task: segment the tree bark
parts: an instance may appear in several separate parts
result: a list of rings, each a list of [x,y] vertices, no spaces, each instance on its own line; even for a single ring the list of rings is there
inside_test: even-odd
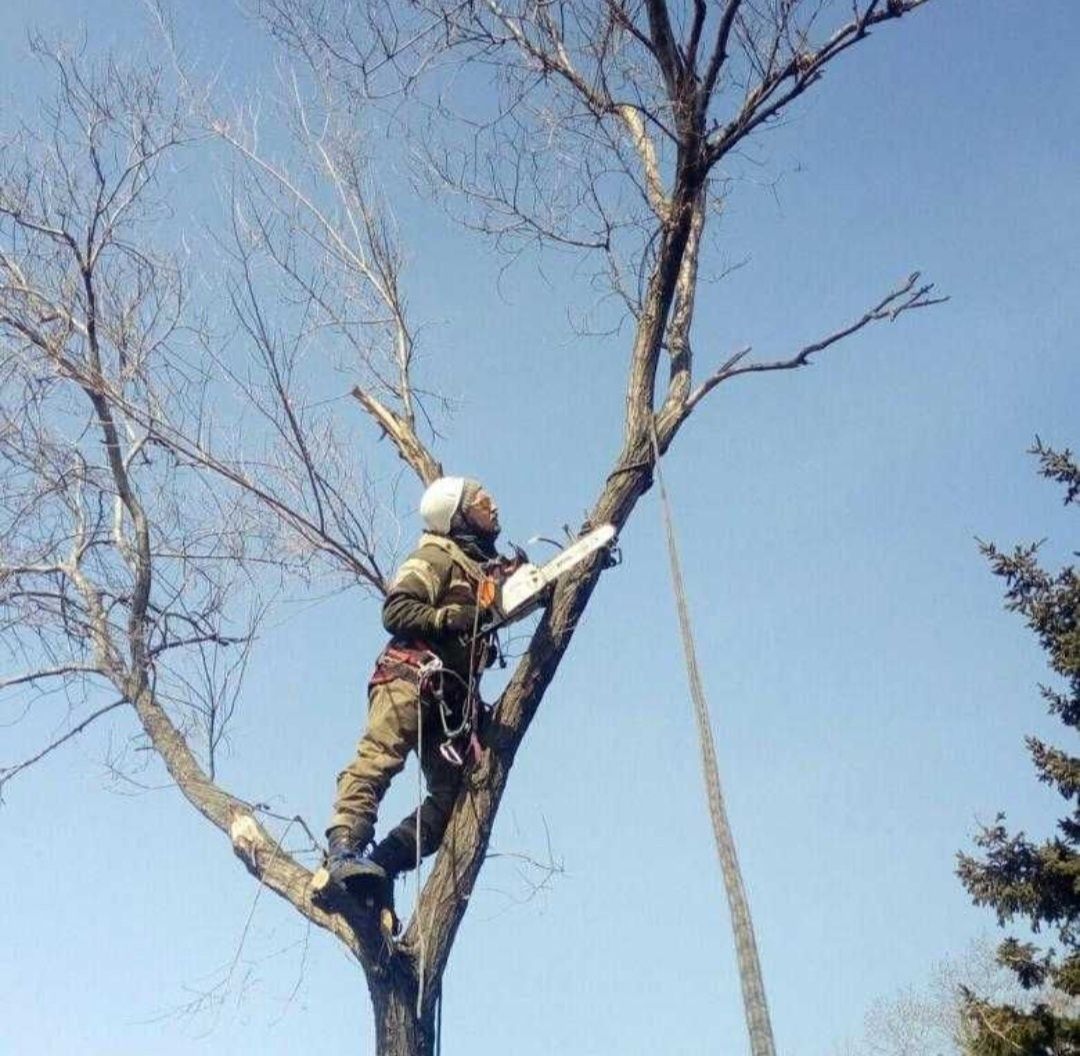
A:
[[[368,978],[375,1020],[377,1056],[433,1056],[435,1044],[435,1013],[436,1001],[425,995],[421,1017],[417,1015],[417,980],[409,973],[399,968],[377,978]]]

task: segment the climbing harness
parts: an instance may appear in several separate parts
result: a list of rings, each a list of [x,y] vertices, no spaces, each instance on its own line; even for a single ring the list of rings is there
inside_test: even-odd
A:
[[[761,970],[748,901],[739,866],[732,832],[725,808],[709,714],[698,665],[670,505],[661,466],[661,458],[655,423],[651,422],[650,435],[673,586],[692,700],[694,704],[708,804],[732,920],[743,1000],[752,1056],[775,1056],[775,1048]]]
[[[396,679],[403,679],[416,684],[420,701],[433,709],[439,721],[443,738],[439,746],[440,755],[453,766],[463,766],[467,760],[478,761],[481,748],[477,731],[484,706],[475,690],[476,675],[467,680],[444,665],[440,657],[424,643],[399,644],[390,642],[376,660],[375,669],[369,681],[369,686],[381,685]],[[455,682],[457,686],[456,694],[447,687]],[[454,698],[461,700],[459,707]]]

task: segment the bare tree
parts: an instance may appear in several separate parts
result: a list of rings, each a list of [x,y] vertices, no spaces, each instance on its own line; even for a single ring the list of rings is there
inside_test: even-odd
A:
[[[306,892],[310,875],[254,818],[256,808],[215,784],[215,753],[225,734],[264,598],[291,574],[312,575],[321,563],[374,592],[382,591],[380,508],[367,481],[343,457],[333,424],[293,377],[298,346],[266,336],[245,375],[229,367],[219,337],[192,307],[184,258],[153,249],[170,240],[165,160],[213,134],[193,132],[161,69],[131,70],[111,61],[94,65],[39,38],[34,50],[57,73],[57,98],[42,109],[40,131],[29,128],[4,146],[0,190],[0,383],[3,387],[0,452],[4,467],[0,530],[0,604],[4,648],[21,669],[0,685],[33,707],[47,694],[64,690],[72,702],[71,727],[32,756],[0,769],[0,786],[106,715],[126,706],[192,806],[233,837],[252,863],[260,847],[259,879],[359,950],[362,942],[348,922],[316,911]],[[244,308],[243,266],[230,294],[242,327],[255,330],[260,322]],[[257,457],[243,456],[238,438],[255,424]],[[222,414],[223,391],[240,395],[242,416]]]
[[[838,1056],[965,1056],[976,1051],[978,1032],[986,1027],[971,1013],[970,996],[980,994],[988,1003],[1011,1004],[1027,1009],[1040,1003],[1063,1015],[1075,1010],[1076,1000],[1050,987],[1036,988],[1035,992],[1025,992],[1016,980],[996,958],[994,945],[987,936],[976,941],[959,956],[946,958],[936,964],[924,984],[905,988],[893,997],[876,1002],[866,1015],[861,1038],[837,1047]],[[1021,1050],[1020,1046],[1004,1038],[1006,1050]]]
[[[11,689],[61,684],[88,710],[69,733],[122,706],[129,708],[186,798],[221,830],[258,880],[344,942],[366,972],[381,1054],[431,1053],[442,976],[485,856],[514,760],[600,576],[598,560],[562,580],[501,697],[483,761],[469,771],[437,859],[402,936],[389,953],[372,922],[349,912],[328,914],[311,901],[311,874],[260,821],[255,808],[216,783],[212,759],[252,627],[229,608],[230,577],[246,577],[253,598],[267,578],[321,567],[378,593],[388,552],[374,487],[341,454],[336,417],[320,412],[301,380],[305,357],[316,344],[354,372],[354,396],[422,482],[440,474],[415,365],[396,238],[357,133],[366,121],[388,121],[413,137],[423,174],[463,220],[514,252],[533,241],[595,255],[597,280],[631,324],[623,439],[590,509],[588,523],[624,526],[689,414],[718,386],[741,375],[793,370],[859,330],[937,301],[916,272],[843,325],[775,360],[754,360],[751,348],[718,355],[703,374],[695,369],[692,333],[703,242],[727,192],[728,172],[752,134],[777,120],[845,51],[927,0],[865,0],[846,6],[786,0],[620,3],[350,3],[340,0],[261,0],[260,16],[305,68],[291,83],[291,129],[306,161],[292,166],[262,153],[250,119],[222,119],[200,100],[196,134],[166,100],[159,71],[135,75],[110,67],[94,81],[53,50],[61,91],[40,135],[6,145],[0,187],[0,332],[4,394],[0,452],[5,460],[0,594],[5,644],[28,662]],[[190,307],[183,262],[148,249],[163,220],[159,160],[195,138],[201,149],[224,143],[241,162],[226,251],[231,261],[228,300],[253,359],[241,370]],[[257,463],[245,458],[211,413],[223,379],[272,443]],[[284,327],[267,310],[259,263],[271,261],[289,310]],[[772,1048],[760,1016],[752,1038],[757,1053]],[[471,78],[485,90],[455,97],[454,86]],[[744,993],[761,994],[760,980],[744,978]],[[238,658],[231,667],[210,659],[222,651]]]

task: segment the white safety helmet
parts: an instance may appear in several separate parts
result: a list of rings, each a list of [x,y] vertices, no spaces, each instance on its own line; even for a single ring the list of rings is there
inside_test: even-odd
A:
[[[476,483],[467,478],[456,476],[444,476],[433,481],[425,490],[420,502],[420,513],[426,528],[430,531],[441,534],[449,534],[453,519],[461,504],[467,485]]]

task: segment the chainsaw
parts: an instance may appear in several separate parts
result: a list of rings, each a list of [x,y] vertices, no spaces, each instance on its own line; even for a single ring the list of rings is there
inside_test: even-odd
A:
[[[616,531],[612,524],[604,524],[578,537],[547,562],[539,566],[527,560],[524,551],[516,547],[516,558],[502,563],[501,568],[486,576],[480,588],[479,600],[487,618],[481,632],[486,634],[526,617],[543,605],[550,588],[565,574],[599,551],[606,551],[608,566],[617,564]]]

